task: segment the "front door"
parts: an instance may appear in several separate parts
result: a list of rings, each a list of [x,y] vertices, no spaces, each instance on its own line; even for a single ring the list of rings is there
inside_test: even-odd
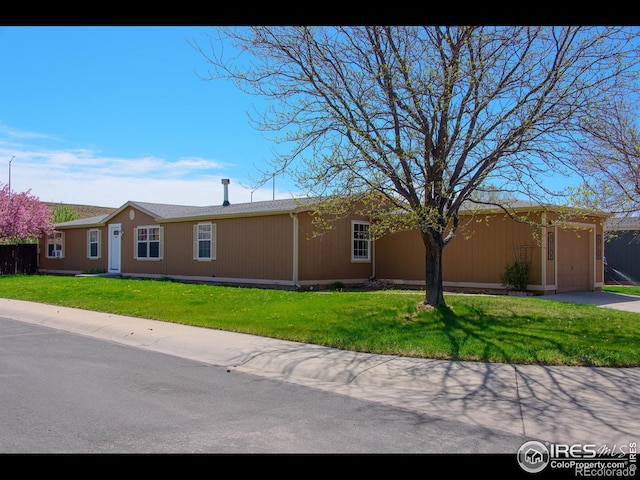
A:
[[[108,259],[108,273],[121,273],[121,236],[122,238],[121,224],[109,224],[109,243],[108,248],[109,252]]]

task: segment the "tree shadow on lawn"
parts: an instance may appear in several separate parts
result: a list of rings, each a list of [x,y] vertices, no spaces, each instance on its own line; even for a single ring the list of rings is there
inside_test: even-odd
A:
[[[587,318],[573,317],[555,318],[539,312],[522,313],[517,306],[512,309],[505,307],[497,315],[494,310],[489,315],[482,305],[452,303],[438,308],[428,316],[441,323],[441,334],[446,340],[449,359],[524,364],[591,366],[638,366],[632,362],[619,358],[625,352],[619,352],[615,345],[624,345],[628,339],[623,330],[615,325],[592,322]]]

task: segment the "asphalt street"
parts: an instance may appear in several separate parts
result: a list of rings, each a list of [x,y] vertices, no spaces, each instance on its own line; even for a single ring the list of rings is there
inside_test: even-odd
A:
[[[640,401],[640,368],[557,367],[418,359],[352,352],[319,346],[151,320],[0,298],[0,316],[49,327],[224,367],[232,371],[245,372],[392,406],[477,426],[483,426],[524,437],[565,444],[582,443],[611,446],[640,441],[640,417],[636,414]],[[545,296],[550,300],[596,304],[603,308],[640,312],[640,300],[636,297],[600,292],[581,292]]]

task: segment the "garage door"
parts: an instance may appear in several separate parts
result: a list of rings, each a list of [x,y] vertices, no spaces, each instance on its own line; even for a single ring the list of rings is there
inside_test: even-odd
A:
[[[589,239],[591,232],[585,231],[580,232],[579,236],[572,230],[566,230],[558,229],[557,234],[557,256],[558,268],[557,289],[559,292],[574,291],[583,291],[592,289],[589,273],[590,270]]]

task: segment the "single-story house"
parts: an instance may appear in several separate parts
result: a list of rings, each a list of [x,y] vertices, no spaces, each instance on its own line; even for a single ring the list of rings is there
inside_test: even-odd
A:
[[[615,285],[637,285],[640,281],[640,217],[634,216],[627,217],[611,217],[605,223],[605,240],[604,253],[608,263],[606,270],[605,283]]]
[[[328,287],[339,282],[345,285],[365,285],[375,281],[393,284],[408,288],[424,288],[425,266],[424,246],[417,230],[393,233],[371,241],[368,235],[370,219],[354,213],[335,223],[334,228],[319,236],[313,236],[312,210],[308,200],[290,199],[234,204],[228,202],[225,184],[225,201],[219,206],[187,206],[129,201],[111,213],[57,224],[55,233],[41,238],[39,248],[39,272],[53,274],[105,273],[130,277],[166,279],[233,285],[245,285],[303,289]],[[512,220],[499,210],[483,212],[474,217],[462,215],[458,234],[443,250],[443,282],[445,290],[472,291],[505,291],[501,279],[506,266],[517,260],[530,264],[528,291],[539,294],[576,290],[595,290],[603,286],[603,215],[591,215],[560,226],[555,223],[559,215],[552,208],[528,206],[520,210],[540,220],[543,226],[537,228]]]

